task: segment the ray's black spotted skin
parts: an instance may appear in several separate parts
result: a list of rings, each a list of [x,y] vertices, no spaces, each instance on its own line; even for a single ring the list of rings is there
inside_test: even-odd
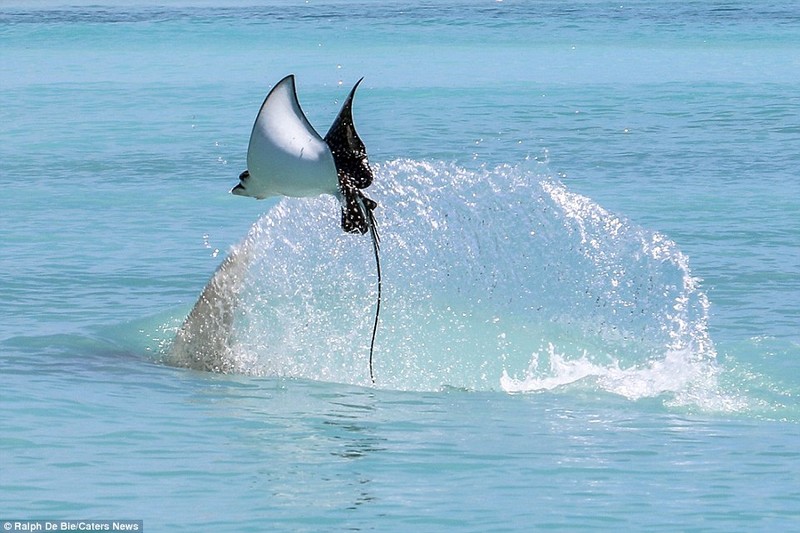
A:
[[[368,163],[366,148],[355,129],[352,113],[352,104],[355,93],[363,78],[361,78],[353,87],[336,118],[332,124],[324,139],[333,154],[335,165],[341,177],[342,172],[351,178],[353,186],[359,189],[369,188],[373,180],[373,175]]]
[[[344,199],[344,203],[341,214],[341,226],[344,231],[348,233],[358,233],[363,234],[367,232],[374,221],[374,216],[373,212],[377,207],[377,203],[364,195],[361,191],[349,184],[349,178],[339,173],[340,187]]]
[[[350,233],[366,233],[374,222],[373,210],[377,207],[377,203],[365,196],[360,190],[370,186],[373,180],[373,174],[369,164],[365,145],[356,132],[352,115],[352,103],[356,90],[363,79],[362,77],[354,86],[324,139],[331,151],[337,171],[340,191],[343,197],[341,224],[343,231]]]

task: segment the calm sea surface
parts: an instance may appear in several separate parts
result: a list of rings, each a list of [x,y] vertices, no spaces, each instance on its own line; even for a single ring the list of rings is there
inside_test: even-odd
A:
[[[149,531],[525,531],[529,530],[800,531],[800,7],[794,1],[491,1],[397,2],[285,1],[75,2],[2,0],[0,12],[0,519],[136,519]],[[375,291],[370,242],[340,233],[332,198],[259,202],[227,194],[244,168],[248,138],[258,107],[274,82],[294,72],[300,99],[311,122],[324,134],[352,85],[364,75],[353,110],[377,177],[367,193],[379,202],[385,296],[375,355],[376,385],[370,384],[366,362]],[[176,329],[226,252],[249,233],[258,237],[236,327],[236,373],[224,375],[177,369],[162,363]]]

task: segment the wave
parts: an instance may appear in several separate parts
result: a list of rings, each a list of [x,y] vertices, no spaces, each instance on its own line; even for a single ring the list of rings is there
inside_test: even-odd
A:
[[[437,390],[443,387],[533,392],[582,383],[634,399],[667,394],[677,402],[714,387],[716,351],[708,333],[708,300],[688,267],[688,258],[664,234],[646,230],[569,190],[562,182],[531,167],[506,165],[472,170],[449,163],[401,159],[375,165],[376,179],[370,193],[379,202],[378,221],[382,239],[383,301],[375,355],[377,386],[403,390]],[[336,199],[322,197],[311,199],[282,199],[254,224],[246,240],[231,251],[235,254],[246,248],[249,264],[239,286],[227,370],[240,373],[301,378],[369,385],[367,358],[376,291],[371,245],[367,238],[341,233]]]

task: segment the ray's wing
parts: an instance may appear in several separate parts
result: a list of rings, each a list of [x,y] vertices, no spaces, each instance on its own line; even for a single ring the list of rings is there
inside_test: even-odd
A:
[[[339,113],[331,126],[324,139],[332,152],[337,171],[342,202],[341,226],[345,232],[365,234],[374,224],[373,210],[377,207],[377,203],[365,196],[360,190],[370,186],[373,180],[373,174],[369,164],[366,149],[355,128],[352,113],[352,105],[355,93],[363,78],[361,78],[354,86],[345,100]]]
[[[311,196],[328,193],[335,194],[338,188],[338,173],[330,148],[309,122],[298,101],[294,76],[290,74],[277,83],[264,100],[254,123],[249,142],[247,156],[247,170],[240,175],[240,183],[231,191],[235,194],[260,198],[277,195],[294,196]]]
[[[363,189],[369,187],[373,180],[373,174],[368,162],[366,149],[355,128],[352,113],[352,104],[355,93],[363,78],[361,78],[353,87],[336,118],[324,138],[333,155],[341,183],[342,175],[346,176],[350,185],[358,189]]]

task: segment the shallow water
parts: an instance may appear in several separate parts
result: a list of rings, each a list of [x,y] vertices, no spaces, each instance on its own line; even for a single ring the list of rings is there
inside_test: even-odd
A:
[[[48,1],[0,5],[0,297],[0,425],[0,518],[131,518],[152,530],[367,529],[406,530],[646,529],[710,531],[791,530],[800,515],[797,442],[800,345],[800,129],[795,121],[800,100],[800,11],[790,2],[632,2],[482,2],[409,3],[271,2],[264,6],[220,2],[64,4]],[[353,109],[377,176],[368,193],[379,201],[385,290],[376,354],[377,386],[369,383],[366,361],[375,286],[369,241],[338,233],[334,200],[259,202],[227,194],[245,164],[246,143],[257,108],[272,83],[295,72],[302,106],[317,129],[324,132],[353,83],[365,75]],[[236,331],[239,374],[221,375],[172,368],[161,363],[176,328],[226,252],[250,233],[259,246]]]

